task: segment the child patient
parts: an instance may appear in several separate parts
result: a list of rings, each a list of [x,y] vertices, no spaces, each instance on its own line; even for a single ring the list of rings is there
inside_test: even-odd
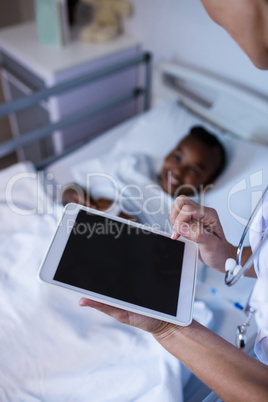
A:
[[[225,164],[225,151],[222,145],[216,137],[200,126],[194,126],[190,131],[165,158],[159,173],[155,175],[156,180],[164,192],[173,197],[183,194],[188,196],[195,195],[214,182],[223,169]],[[101,198],[95,199],[79,186],[74,183],[66,188],[61,199],[64,205],[70,202],[78,203],[93,208],[104,211],[108,209],[113,202],[113,199]],[[119,217],[131,218],[120,211]]]

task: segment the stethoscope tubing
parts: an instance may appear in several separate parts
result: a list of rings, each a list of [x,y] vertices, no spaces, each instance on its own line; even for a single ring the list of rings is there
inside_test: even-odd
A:
[[[263,193],[262,197],[261,197],[253,211],[249,219],[241,237],[237,250],[236,261],[236,267],[232,270],[227,271],[225,277],[225,283],[229,286],[233,285],[249,270],[252,265],[254,260],[258,254],[261,250],[265,243],[268,238],[268,229],[267,227],[264,233],[262,239],[254,251],[248,259],[243,266],[241,265],[242,253],[245,239],[247,235],[251,225],[259,210],[262,205],[265,198],[268,192],[268,185]]]

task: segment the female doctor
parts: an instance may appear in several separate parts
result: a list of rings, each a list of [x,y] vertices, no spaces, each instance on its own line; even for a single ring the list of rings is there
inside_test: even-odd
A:
[[[205,327],[194,321],[188,327],[182,327],[132,313],[83,298],[80,301],[80,305],[93,307],[115,318],[120,322],[138,327],[151,333],[160,344],[182,362],[224,401],[268,401],[268,241],[247,274],[258,277],[250,302],[257,310],[256,319],[259,329],[255,350],[259,360],[255,359],[229,343]],[[263,69],[268,69],[268,0],[201,0],[210,17],[225,29],[239,45],[258,68]],[[181,235],[198,243],[199,247],[200,259],[207,265],[224,272],[225,261],[229,258],[236,258],[237,247],[227,242],[216,211],[210,208],[204,208],[184,196],[180,196],[176,200],[171,210],[170,219],[173,225],[173,231],[172,238],[176,239]],[[268,200],[262,207],[263,216],[257,216],[254,224],[261,229],[252,241],[251,245],[253,250],[264,230],[268,225]],[[246,247],[242,255],[242,264],[252,252],[251,247]]]

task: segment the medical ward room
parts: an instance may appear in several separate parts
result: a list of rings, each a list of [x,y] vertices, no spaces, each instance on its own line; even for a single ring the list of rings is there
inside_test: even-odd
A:
[[[94,208],[109,212],[109,206],[100,206],[97,201],[111,191],[104,176],[130,187],[124,197],[127,205],[127,194],[141,212],[135,219],[141,223],[171,234],[169,211],[175,199],[174,193],[164,193],[159,209],[153,191],[143,191],[144,198],[136,195],[135,189],[148,187],[157,180],[166,157],[194,129],[211,133],[224,151],[215,181],[201,192],[189,195],[198,203],[216,209],[228,241],[234,245],[238,244],[249,217],[268,183],[268,72],[254,68],[244,53],[222,28],[210,19],[199,0],[0,0],[0,320],[0,402],[57,401],[100,402],[138,402],[218,401],[219,397],[184,365],[157,342],[150,333],[121,323],[96,310],[79,306],[80,294],[38,281],[38,272],[63,212],[66,190],[70,189],[73,202],[82,203],[88,183],[88,174],[102,177],[91,181]],[[243,277],[235,286],[225,286],[224,274],[205,265],[198,260],[192,317],[236,346],[236,328],[245,322],[247,301],[256,279]],[[244,353],[254,355],[254,343],[257,329],[254,317],[247,329]],[[105,23],[100,23],[103,12],[106,16]],[[116,207],[113,215],[118,215],[120,210]]]

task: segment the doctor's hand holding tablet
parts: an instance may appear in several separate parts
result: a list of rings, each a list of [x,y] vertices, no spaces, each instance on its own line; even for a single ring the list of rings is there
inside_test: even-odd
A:
[[[191,324],[194,298],[196,268],[198,256],[196,243],[183,239],[174,242],[167,233],[156,231],[146,226],[82,206],[75,204],[67,204],[39,273],[40,279],[48,283],[63,287],[78,292],[82,295],[94,300],[94,306],[100,306],[98,302],[105,303],[107,311],[119,313],[121,317],[128,316],[132,320],[131,312],[138,314],[179,325],[185,326]],[[147,324],[141,316],[138,321]],[[155,320],[149,321],[155,326]],[[127,313],[118,309],[126,309]],[[118,308],[114,310],[111,306]]]

